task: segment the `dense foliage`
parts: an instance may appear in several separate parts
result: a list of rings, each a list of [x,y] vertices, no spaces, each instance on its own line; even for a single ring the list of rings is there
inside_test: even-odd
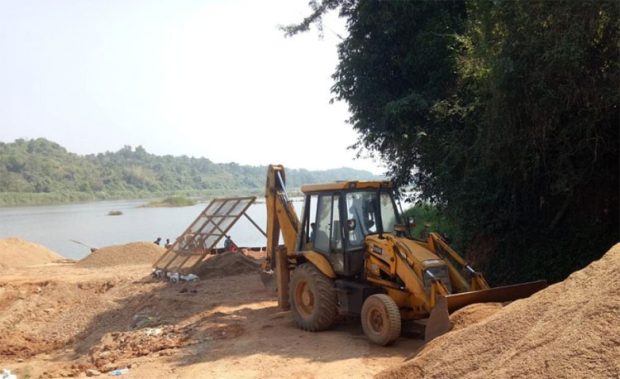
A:
[[[300,24],[285,29],[290,35],[306,30],[328,10],[337,9],[346,20],[349,34],[339,46],[339,64],[334,75],[333,94],[350,105],[352,127],[359,132],[358,147],[365,147],[384,159],[391,175],[400,184],[412,184],[422,200],[438,206],[454,226],[461,247],[468,247],[469,255],[496,283],[545,277],[556,281],[598,257],[620,239],[619,202],[620,57],[619,52],[620,4],[610,1],[498,1],[480,0],[431,2],[360,0],[327,0],[311,3],[313,13]]]
[[[9,205],[16,204],[73,201],[96,199],[123,198],[136,198],[148,196],[170,194],[210,195],[233,194],[263,194],[267,168],[263,166],[245,166],[234,163],[216,164],[205,158],[158,156],[146,152],[144,148],[127,146],[116,152],[110,152],[94,155],[80,156],[69,152],[58,144],[40,138],[33,140],[17,140],[12,143],[0,143],[0,204]],[[298,189],[302,184],[324,182],[346,179],[370,179],[377,178],[368,172],[346,168],[321,171],[310,171],[302,169],[287,169],[287,186],[292,190]]]

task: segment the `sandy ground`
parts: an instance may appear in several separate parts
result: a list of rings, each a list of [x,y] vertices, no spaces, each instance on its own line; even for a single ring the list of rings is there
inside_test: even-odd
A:
[[[358,320],[345,320],[332,330],[319,333],[303,332],[295,326],[289,314],[278,310],[274,294],[264,289],[257,274],[247,274],[202,280],[198,282],[172,284],[151,279],[149,265],[133,265],[96,268],[79,268],[73,262],[8,269],[0,278],[0,368],[9,368],[21,378],[85,377],[89,369],[103,373],[118,368],[130,367],[124,378],[369,378],[384,368],[400,363],[423,345],[421,340],[401,337],[393,347],[380,347],[370,344],[363,334]]]
[[[40,246],[14,239],[6,239],[0,247],[0,261],[6,262],[0,277],[0,368],[10,368],[20,379],[99,376],[120,368],[129,368],[123,378],[365,378],[376,376],[387,379],[406,378],[620,378],[620,330],[618,326],[620,311],[620,243],[598,261],[530,297],[507,304],[472,304],[452,314],[454,330],[426,344],[418,339],[402,337],[391,348],[372,345],[365,336],[357,319],[342,320],[333,330],[317,333],[304,332],[296,327],[289,313],[278,310],[273,292],[264,289],[256,270],[261,253],[226,253],[208,257],[200,267],[203,279],[197,282],[172,284],[152,278],[150,261],[156,260],[164,251],[148,241],[103,248],[78,262],[63,260]]]

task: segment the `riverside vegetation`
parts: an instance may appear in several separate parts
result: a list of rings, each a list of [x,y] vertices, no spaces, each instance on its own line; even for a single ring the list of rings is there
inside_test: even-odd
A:
[[[11,143],[0,143],[0,206],[75,202],[93,200],[150,198],[157,197],[206,197],[226,194],[232,196],[237,195],[263,195],[266,166],[246,166],[233,163],[217,164],[208,159],[183,156],[159,156],[148,153],[142,146],[134,147],[126,146],[118,151],[81,156],[68,151],[57,143],[41,138],[30,140],[19,139]],[[371,172],[345,168],[311,172],[304,169],[288,169],[287,184],[292,190],[299,188],[302,184],[335,181],[343,178],[360,179],[377,179]]]
[[[151,201],[142,206],[147,208],[164,207],[176,207],[191,206],[197,204],[194,200],[181,196],[171,196],[173,197],[168,197],[162,200]]]

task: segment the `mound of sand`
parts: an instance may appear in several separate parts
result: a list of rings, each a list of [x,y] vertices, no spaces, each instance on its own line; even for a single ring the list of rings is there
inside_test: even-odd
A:
[[[16,238],[8,238],[6,239],[0,239],[0,267],[1,269],[22,267],[47,264],[65,259],[63,257],[41,245]]]
[[[565,280],[535,294],[529,298],[513,302],[485,320],[462,329],[451,332],[432,341],[413,359],[404,365],[381,372],[376,378],[540,378],[620,378],[620,244],[617,244],[601,259],[574,273]]]
[[[165,248],[159,246],[151,242],[135,242],[122,245],[114,245],[98,249],[76,263],[76,267],[87,268],[95,268],[121,265],[152,264],[166,251]]]
[[[503,308],[501,303],[475,303],[458,310],[450,315],[450,319],[453,324],[453,330],[459,330],[480,322],[496,313]]]
[[[201,278],[209,278],[236,275],[245,273],[258,272],[258,271],[260,265],[258,261],[241,253],[226,252],[226,253],[217,254],[209,257],[198,266],[198,268],[193,272]]]

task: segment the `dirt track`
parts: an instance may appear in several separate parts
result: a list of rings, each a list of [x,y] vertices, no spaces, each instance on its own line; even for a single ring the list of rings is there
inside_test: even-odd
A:
[[[307,333],[296,328],[288,314],[279,312],[273,295],[263,288],[257,274],[246,274],[175,285],[150,279],[150,265],[131,265],[90,269],[77,267],[72,263],[13,269],[0,278],[0,367],[9,368],[21,378],[85,376],[88,369],[104,372],[117,368],[130,367],[127,378],[186,378],[209,377],[259,378],[370,377],[385,368],[401,362],[421,345],[421,340],[401,338],[394,347],[387,348],[374,346],[367,341],[357,320],[345,321],[333,330],[319,333]]]

